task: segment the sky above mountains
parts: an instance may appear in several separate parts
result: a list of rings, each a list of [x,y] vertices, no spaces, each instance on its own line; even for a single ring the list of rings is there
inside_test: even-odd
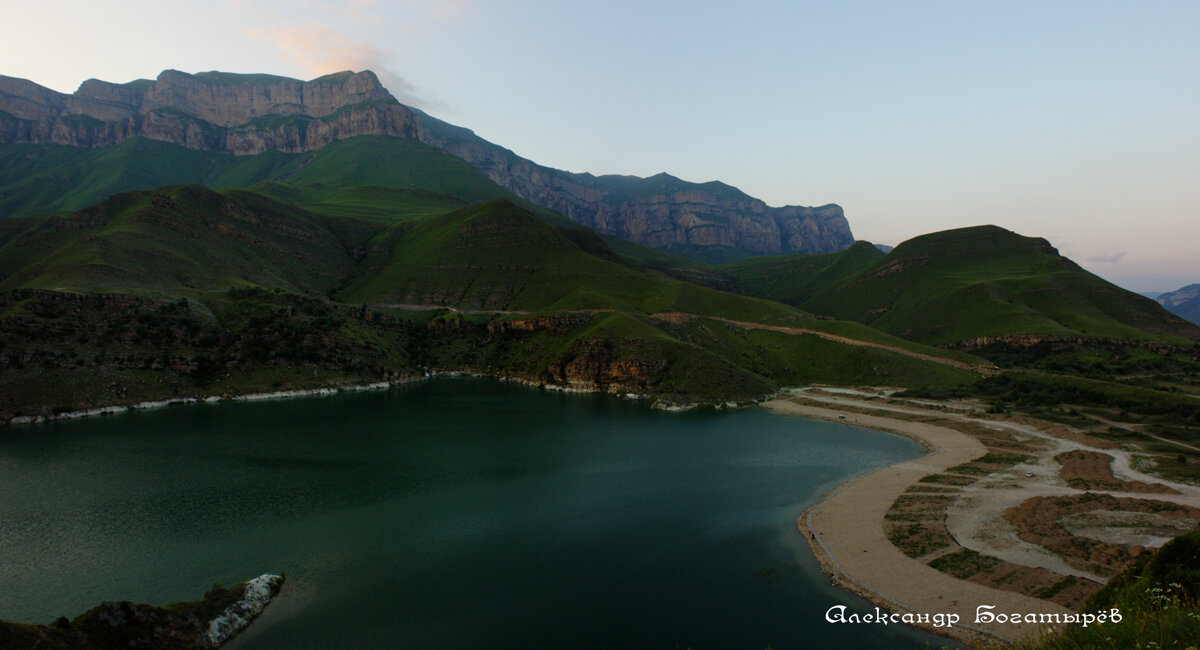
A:
[[[200,5],[121,0],[105,3],[66,0],[9,7],[0,30],[0,74],[23,77],[66,93],[91,77],[117,82],[156,77],[160,70],[262,72],[306,78],[345,69],[373,69],[396,97],[542,164],[573,171],[650,175],[663,171],[691,181],[721,180],[775,205],[840,203],[857,237],[886,245],[935,230],[988,223],[1047,239],[1086,268],[1131,290],[1169,290],[1200,281],[1200,74],[1200,2],[763,2],[748,6],[724,2],[582,2],[454,0],[339,0],[287,2],[220,0]]]

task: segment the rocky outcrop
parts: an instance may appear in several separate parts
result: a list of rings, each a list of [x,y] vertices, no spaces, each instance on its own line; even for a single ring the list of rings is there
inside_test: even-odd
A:
[[[412,113],[393,99],[372,72],[343,72],[306,82],[267,75],[239,75],[215,72],[192,75],[168,69],[155,79],[116,84],[92,79],[83,83],[73,95],[63,95],[25,80],[0,76],[0,143],[51,143],[90,148],[111,145],[136,136],[173,143],[190,149],[249,155],[275,150],[293,153],[316,150],[340,139],[361,135],[416,136],[416,122]]]
[[[50,625],[17,624],[0,621],[0,648],[43,648],[49,650],[87,648],[101,649],[116,648],[153,648],[161,650],[209,650],[223,645],[259,615],[282,586],[283,576],[267,574],[230,589],[215,585],[201,600],[178,603],[163,607],[125,601],[104,603],[73,619],[62,617]],[[219,617],[208,619],[220,611]]]
[[[833,204],[820,207],[789,206],[774,208],[723,183],[690,183],[664,173],[647,178],[569,173],[539,165],[474,135],[471,131],[445,123],[415,110],[419,123],[418,138],[462,158],[499,185],[532,202],[554,210],[590,228],[654,248],[676,251],[715,261],[760,255],[837,252],[850,246],[855,242],[841,207]]]

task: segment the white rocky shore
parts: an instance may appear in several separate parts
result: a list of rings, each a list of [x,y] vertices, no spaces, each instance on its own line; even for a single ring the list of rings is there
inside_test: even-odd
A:
[[[256,401],[318,396],[326,396],[340,393],[386,389],[399,384],[410,383],[411,378],[360,385],[351,385],[300,390],[280,391],[233,396],[185,397],[142,402],[126,406],[109,406],[61,413],[54,415],[20,416],[11,418],[8,423],[13,425],[26,424],[35,424],[59,420],[65,420],[123,413],[128,411],[147,410],[172,406],[201,403],[214,403],[224,401]]]
[[[219,647],[243,629],[262,612],[284,580],[281,575],[265,574],[247,582],[242,599],[227,607],[222,614],[210,621],[207,630],[207,639],[212,648]]]
[[[606,393],[628,400],[652,399],[653,396],[622,391],[615,387],[605,389],[580,383],[568,385],[553,384],[516,376],[497,375],[472,371],[441,371],[435,370],[420,376],[360,385],[346,385],[311,389],[279,391],[230,396],[184,397],[142,402],[130,405],[114,405],[60,413],[53,415],[17,416],[6,420],[9,425],[24,425],[124,413],[130,411],[147,410],[180,405],[229,401],[257,401],[333,395],[341,393],[386,389],[394,386],[437,377],[464,377],[487,378],[517,383],[537,388],[568,393]],[[698,403],[676,403],[658,399],[651,404],[652,408],[668,411],[688,411],[706,407],[721,409],[733,409],[754,405],[774,397],[778,394],[754,400],[732,401],[713,404]]]

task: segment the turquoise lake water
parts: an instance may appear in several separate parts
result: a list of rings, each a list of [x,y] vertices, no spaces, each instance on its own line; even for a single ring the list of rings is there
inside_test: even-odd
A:
[[[924,454],[911,440],[870,430],[775,414],[759,407],[730,412],[666,413],[605,396],[566,395],[484,380],[435,380],[379,392],[282,401],[174,407],[132,414],[0,430],[0,619],[41,622],[78,614],[107,599],[162,603],[199,598],[213,583],[234,584],[267,572],[286,572],[288,584],[262,617],[230,648],[692,648],[919,647],[942,640],[899,626],[830,625],[823,613],[837,603],[870,612],[868,603],[829,585],[793,524],[804,509],[843,480],[868,469]]]

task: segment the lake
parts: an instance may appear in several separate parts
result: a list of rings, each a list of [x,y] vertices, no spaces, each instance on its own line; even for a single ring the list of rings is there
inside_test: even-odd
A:
[[[265,612],[230,648],[410,647],[415,648],[678,648],[919,647],[942,640],[902,626],[830,625],[823,613],[836,603],[867,611],[869,604],[828,584],[793,523],[805,508],[852,474],[924,454],[920,445],[901,437],[849,426],[781,415],[759,408],[725,412],[666,413],[607,396],[563,394],[494,381],[441,379],[376,392],[268,402],[201,404],[0,431],[0,619],[47,623],[61,615],[74,616],[108,599],[162,604],[198,598],[214,583],[234,584],[266,572],[287,573],[287,586]]]

